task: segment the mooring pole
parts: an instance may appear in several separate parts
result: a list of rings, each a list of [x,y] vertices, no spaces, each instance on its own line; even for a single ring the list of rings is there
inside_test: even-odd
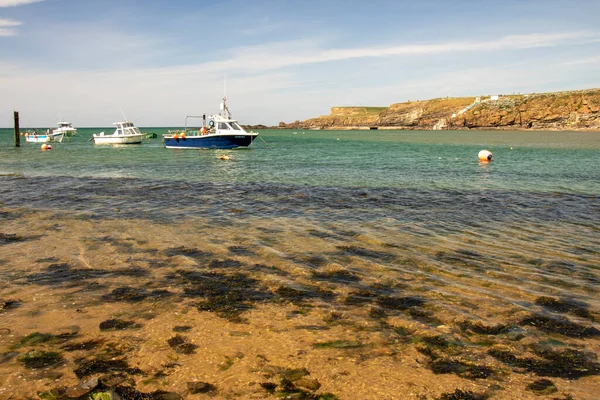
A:
[[[18,111],[14,111],[14,139],[15,147],[20,147],[20,137],[19,118],[19,113]]]

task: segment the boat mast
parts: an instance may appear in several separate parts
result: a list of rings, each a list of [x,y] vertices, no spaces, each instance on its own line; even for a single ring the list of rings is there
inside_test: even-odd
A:
[[[224,86],[224,93],[223,102],[221,106],[222,110],[223,111],[222,116],[228,119],[232,119],[231,113],[230,112],[227,106],[226,102],[227,98],[226,93],[226,77],[225,75]]]

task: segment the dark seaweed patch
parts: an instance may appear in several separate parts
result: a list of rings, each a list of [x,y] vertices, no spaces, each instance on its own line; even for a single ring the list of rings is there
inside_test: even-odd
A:
[[[308,232],[309,235],[323,239],[329,239],[340,240],[340,236],[332,233],[313,229],[309,229]]]
[[[489,377],[493,374],[493,370],[486,366],[478,365],[448,356],[448,354],[457,354],[457,347],[441,335],[437,336],[423,337],[419,339],[420,341],[416,348],[420,353],[428,357],[427,366],[436,374],[454,374],[467,379],[485,379]]]
[[[352,305],[359,305],[372,302],[376,296],[376,294],[373,290],[360,290],[349,293],[345,300],[344,299],[345,304]]]
[[[105,295],[102,297],[104,301],[122,301],[135,302],[143,300],[147,298],[148,294],[146,290],[142,288],[135,288],[127,286],[123,287],[116,288],[109,294]]]
[[[479,321],[470,321],[466,320],[459,323],[460,329],[464,331],[471,331],[478,334],[491,335],[495,335],[507,333],[511,330],[511,325],[504,324],[492,325],[485,325]]]
[[[342,255],[346,255],[362,257],[375,260],[382,261],[389,261],[394,259],[395,255],[391,253],[363,248],[358,246],[336,246]]]
[[[335,341],[319,342],[313,344],[313,348],[327,348],[344,349],[348,349],[359,348],[364,346],[362,343],[353,341],[341,340],[333,340]]]
[[[324,257],[319,255],[311,255],[309,256],[301,258],[303,259],[301,260],[309,266],[314,268],[316,267],[320,267],[325,266],[328,264],[328,260]]]
[[[173,332],[187,332],[191,330],[193,328],[190,326],[176,326],[172,328]]]
[[[281,297],[293,301],[301,301],[309,297],[310,295],[308,292],[290,287],[286,286],[281,286],[274,292]]]
[[[32,236],[23,236],[15,234],[9,234],[0,232],[0,245],[26,241],[39,239],[42,235]]]
[[[55,263],[59,261],[59,259],[55,257],[47,257],[49,258],[44,258],[38,259],[34,262],[39,263],[47,263],[52,262],[50,263]]]
[[[239,245],[235,246],[231,246],[227,248],[232,254],[242,256],[251,256],[255,254],[254,252],[250,250],[246,247],[244,246]]]
[[[99,324],[99,328],[101,331],[114,330],[121,330],[137,328],[141,327],[141,325],[134,322],[135,321],[130,321],[118,319],[110,319],[104,321]]]
[[[126,360],[122,359],[105,359],[95,358],[97,359],[82,360],[78,360],[79,367],[74,370],[75,375],[80,379],[84,377],[100,373],[107,373],[124,372],[131,375],[144,373],[138,368],[130,368]]]
[[[449,254],[443,251],[437,252],[435,256],[435,259],[443,263],[450,265],[472,269],[478,271],[485,271],[485,265],[476,260],[482,256],[480,255],[477,257],[472,255],[480,253],[471,252],[464,250],[463,251],[459,251],[455,254]]]
[[[0,299],[0,311],[9,310],[17,308],[23,303],[20,302],[22,301],[9,299],[5,300]]]
[[[195,350],[198,346],[190,342],[186,337],[179,335],[175,335],[175,336],[167,340],[168,345],[178,353],[185,354],[193,354]]]
[[[588,309],[589,305],[585,303],[572,300],[558,299],[551,297],[541,296],[543,297],[539,297],[535,300],[535,304],[539,305],[546,309],[554,312],[563,313],[570,313],[577,316],[590,319],[591,315]]]
[[[526,371],[534,373],[540,376],[558,377],[568,379],[577,379],[584,376],[596,375],[600,375],[600,365],[585,353],[574,349],[566,349],[562,351],[555,351],[548,349],[534,349],[535,354],[540,358],[523,357],[519,358],[507,350],[499,349],[491,349],[488,353],[493,357],[512,367],[524,369]]]
[[[471,391],[464,391],[460,389],[456,389],[453,393],[443,393],[438,400],[486,400],[490,397],[486,394],[477,394]]]
[[[526,389],[533,392],[538,395],[548,395],[557,392],[557,388],[551,380],[547,379],[541,379],[535,381],[528,385],[527,385]]]
[[[77,343],[73,343],[67,344],[61,347],[61,349],[69,352],[73,351],[98,349],[97,348],[105,342],[100,339],[93,339],[86,341]]]
[[[318,280],[324,280],[336,282],[356,282],[362,279],[356,274],[350,271],[343,269],[338,269],[336,270],[316,271],[312,271],[313,277]]]
[[[493,374],[493,370],[486,366],[481,366],[457,360],[446,358],[440,358],[438,359],[434,359],[428,362],[428,367],[436,374],[455,374],[466,379],[485,379],[489,377]]]
[[[534,314],[524,318],[518,323],[522,326],[533,326],[547,333],[558,333],[569,337],[580,338],[584,338],[600,336],[600,331],[594,327],[590,326],[583,326],[575,323],[565,318],[554,318],[539,314]]]
[[[50,265],[42,272],[31,274],[26,276],[27,282],[42,285],[70,284],[71,285],[77,284],[84,280],[97,279],[107,275],[109,272],[104,270],[91,268],[83,269],[72,268],[68,263],[56,263]]]
[[[23,363],[25,367],[32,369],[42,368],[44,367],[53,366],[63,361],[62,357],[59,353],[55,352],[51,352],[35,350],[31,350],[26,353],[19,358]]]
[[[209,383],[205,382],[188,382],[186,383],[189,394],[208,393],[215,392],[217,388],[213,385]]]
[[[210,268],[237,268],[242,266],[243,264],[240,262],[236,260],[228,258],[229,259],[221,260],[211,260],[211,261],[209,265]]]
[[[189,257],[195,259],[199,261],[206,261],[212,257],[212,253],[208,252],[205,252],[195,248],[188,248],[184,246],[174,248],[169,248],[163,252],[164,254],[170,257],[177,256],[184,256]]]
[[[260,301],[268,299],[272,296],[271,293],[261,289],[257,280],[241,273],[227,274],[223,274],[212,271],[206,273],[185,271],[181,270],[176,274],[168,276],[168,279],[176,280],[178,277],[188,282],[188,286],[184,288],[184,295],[188,297],[201,297],[205,299],[197,303],[199,311],[210,311],[215,312],[218,316],[229,320],[233,322],[243,322],[242,313],[252,307],[252,302]]]
[[[407,310],[414,307],[420,307],[425,304],[425,300],[420,297],[416,296],[397,297],[387,296],[380,296],[376,300],[378,305],[386,309],[393,310]]]
[[[274,266],[270,266],[262,264],[254,264],[250,269],[250,271],[260,272],[268,274],[272,274],[281,276],[285,276],[289,275],[288,273]]]
[[[119,269],[109,272],[113,275],[117,276],[138,277],[146,277],[150,275],[149,271],[150,270],[139,267],[138,266],[120,269]]]
[[[173,294],[167,290],[163,289],[153,290],[155,291],[149,291],[143,288],[137,288],[126,286],[122,287],[116,288],[110,293],[103,296],[102,297],[103,300],[109,302],[123,301],[130,302],[138,302],[146,299],[151,298],[155,299],[162,298],[173,296]]]

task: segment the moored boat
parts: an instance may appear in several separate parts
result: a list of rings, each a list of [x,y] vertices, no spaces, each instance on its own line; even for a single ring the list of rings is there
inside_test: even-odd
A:
[[[185,127],[183,131],[171,132],[162,136],[166,148],[184,149],[188,148],[203,149],[231,149],[241,147],[249,147],[259,134],[255,132],[248,132],[239,124],[237,120],[233,119],[226,103],[226,97],[224,97],[221,106],[221,113],[207,116],[185,116]],[[188,118],[202,118],[202,126],[199,128],[188,128]]]
[[[93,135],[92,139],[95,144],[140,144],[145,136],[132,122],[128,121],[122,122],[115,122],[116,128],[113,134],[107,135],[103,132]]]
[[[54,136],[62,133],[65,136],[69,137],[73,136],[77,134],[77,129],[72,126],[72,123],[63,121],[57,123],[58,127],[58,128],[54,129],[53,132]]]
[[[59,142],[62,142],[65,133],[58,133],[50,132],[50,129],[47,129],[45,133],[39,133],[35,130],[32,132],[26,132],[24,136],[25,136],[26,142],[35,143]]]

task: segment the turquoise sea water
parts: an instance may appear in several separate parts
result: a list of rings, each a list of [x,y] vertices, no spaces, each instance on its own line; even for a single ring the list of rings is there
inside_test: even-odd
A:
[[[149,139],[139,146],[98,146],[89,141],[93,133],[106,129],[85,128],[69,142],[53,144],[53,151],[40,152],[40,144],[26,143],[22,137],[22,148],[14,149],[12,129],[0,129],[0,174],[21,174],[27,177],[41,176],[48,177],[60,176],[102,178],[133,178],[222,183],[277,183],[317,186],[385,188],[504,190],[600,194],[600,132],[550,132],[460,131],[456,132],[440,131],[264,131],[261,135],[269,145],[258,139],[253,150],[228,152],[234,159],[226,164],[217,159],[214,151],[165,150],[160,139]],[[494,163],[481,165],[477,161],[477,153],[482,149],[489,149],[494,155]],[[165,128],[148,128],[141,131],[165,133]]]

